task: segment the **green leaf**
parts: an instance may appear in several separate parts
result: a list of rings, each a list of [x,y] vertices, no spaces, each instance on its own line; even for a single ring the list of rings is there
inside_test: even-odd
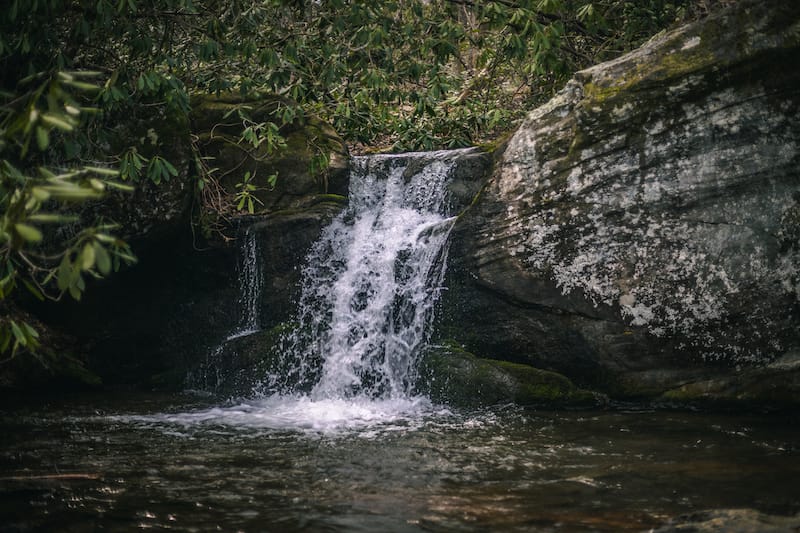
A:
[[[90,166],[86,166],[83,170],[97,174],[115,177],[120,175],[120,171],[114,169],[103,167]]]
[[[49,213],[34,213],[28,217],[28,220],[37,222],[42,223],[67,223],[72,222],[77,220],[76,216],[65,215]]]
[[[46,113],[41,116],[41,121],[53,127],[61,130],[67,132],[71,132],[74,130],[74,126],[68,121],[63,118],[49,113]]]
[[[104,275],[108,275],[111,271],[111,259],[108,253],[105,249],[99,242],[94,242],[94,249],[96,260],[97,266],[100,273]]]
[[[81,297],[81,290],[75,285],[70,285],[68,291],[72,298],[76,300],[76,301],[80,301]]]
[[[66,291],[69,286],[70,286],[73,268],[68,256],[65,254],[57,270],[57,286],[60,291]]]
[[[83,248],[80,257],[82,270],[90,270],[94,266],[95,262],[95,251],[94,246],[90,243],[86,243]]]
[[[166,168],[167,172],[173,176],[177,176],[178,172],[176,168],[168,161],[164,159],[162,159],[164,167]]]
[[[36,126],[36,132],[37,144],[40,150],[42,151],[46,150],[49,145],[49,135],[47,130],[40,126]]]
[[[50,193],[46,190],[40,187],[33,187],[31,190],[31,194],[38,200],[42,203],[50,198]]]
[[[23,346],[27,345],[27,338],[22,330],[14,320],[10,321],[11,330],[16,340],[16,342]]]
[[[41,241],[43,237],[41,231],[34,227],[23,223],[18,223],[14,225],[14,227],[17,233],[25,240],[29,242],[35,243]]]
[[[39,339],[39,333],[32,327],[26,322],[22,322],[21,327],[30,340],[35,344],[35,339]]]
[[[29,292],[40,301],[44,301],[45,299],[43,295],[39,289],[28,281],[22,278],[22,282]]]

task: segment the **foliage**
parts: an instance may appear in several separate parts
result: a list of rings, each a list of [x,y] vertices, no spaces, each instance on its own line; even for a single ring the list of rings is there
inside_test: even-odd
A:
[[[179,171],[159,153],[146,156],[136,145],[113,149],[108,136],[116,121],[131,111],[160,105],[186,117],[190,91],[280,94],[286,101],[268,122],[253,121],[243,107],[233,119],[242,123],[241,144],[272,153],[283,148],[283,128],[312,114],[328,121],[352,144],[392,146],[396,150],[462,146],[481,142],[508,130],[525,110],[547,98],[576,70],[631,49],[652,34],[678,21],[701,15],[714,0],[502,0],[483,2],[468,0],[233,0],[9,0],[0,14],[0,236],[0,304],[22,284],[39,297],[81,296],[87,276],[105,276],[121,262],[133,261],[126,244],[112,236],[108,224],[76,229],[62,205],[96,199],[121,180],[163,182],[174,178]],[[35,331],[4,316],[0,321],[0,348],[15,350],[36,345]],[[210,163],[197,156],[198,190],[211,206],[220,204]],[[255,211],[255,183],[246,174],[233,203],[241,210]],[[327,152],[319,148],[313,162],[315,172],[328,166]]]

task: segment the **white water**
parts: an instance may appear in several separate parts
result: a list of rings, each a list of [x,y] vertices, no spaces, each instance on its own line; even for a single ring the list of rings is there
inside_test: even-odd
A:
[[[445,272],[447,239],[455,218],[448,213],[447,182],[454,165],[454,152],[357,157],[353,159],[348,207],[328,226],[310,252],[302,274],[302,290],[296,317],[297,327],[289,337],[279,368],[263,381],[270,395],[238,405],[183,415],[169,415],[172,422],[196,422],[306,430],[327,433],[393,423],[404,424],[443,411],[413,392],[418,358],[429,333],[429,326]],[[261,284],[259,269],[241,269],[246,298],[257,298]],[[242,302],[252,315],[240,326],[238,335],[258,329],[257,302]],[[255,258],[257,254],[246,241],[244,250]]]
[[[256,234],[248,229],[243,236],[243,242],[240,248],[239,281],[240,290],[239,303],[242,310],[238,328],[226,339],[228,340],[260,330],[259,307],[260,299],[263,286],[263,275]]]
[[[319,378],[309,394],[315,400],[361,399],[366,400],[408,398],[416,378],[416,359],[424,342],[444,272],[446,241],[454,219],[446,215],[446,180],[452,165],[435,158],[412,176],[404,175],[409,157],[373,156],[354,159],[351,174],[350,201],[348,209],[328,226],[312,250],[303,273],[303,286],[297,321],[302,325],[294,337],[292,351],[301,355],[302,364]]]

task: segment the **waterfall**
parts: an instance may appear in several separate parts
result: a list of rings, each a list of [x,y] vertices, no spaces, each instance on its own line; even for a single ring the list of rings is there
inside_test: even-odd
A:
[[[440,291],[446,260],[446,242],[455,219],[448,214],[447,181],[455,164],[451,155],[457,152],[354,157],[352,161],[348,207],[327,227],[309,253],[302,275],[302,290],[297,313],[298,327],[291,337],[287,352],[295,362],[281,365],[283,369],[294,366],[292,381],[307,384],[310,398],[317,400],[359,397],[373,399],[405,398],[410,395],[416,376],[416,360],[425,342],[434,307]]]
[[[240,247],[239,270],[238,280],[239,284],[239,295],[238,302],[241,313],[237,329],[229,336],[227,340],[255,332],[260,329],[259,310],[260,299],[263,286],[263,276],[258,248],[258,242],[255,233],[248,229],[243,236],[243,241]]]
[[[238,322],[234,329],[229,332],[223,340],[207,352],[204,362],[186,377],[186,386],[190,389],[210,390],[216,391],[224,380],[225,368],[229,365],[225,360],[225,349],[229,342],[235,339],[249,335],[260,330],[260,316],[259,311],[261,296],[263,288],[263,276],[262,265],[256,233],[248,228],[238,239],[238,248],[239,254],[237,262],[238,276],[238,288],[237,305],[239,309],[239,315]]]
[[[178,417],[185,420],[329,433],[394,425],[408,427],[428,416],[449,416],[451,412],[415,392],[418,360],[428,340],[434,309],[442,288],[447,256],[447,240],[455,220],[453,212],[463,201],[456,191],[450,199],[451,180],[464,150],[355,157],[351,162],[349,205],[325,228],[307,255],[301,273],[301,290],[291,327],[275,341],[275,337],[259,337],[258,302],[263,282],[255,236],[246,233],[241,245],[240,278],[242,317],[237,328],[212,355],[203,373],[205,388],[219,389],[219,368],[230,365],[223,377],[234,384],[242,376],[260,381],[252,392],[257,396],[237,405],[218,407]],[[269,339],[258,364],[259,379],[252,376],[255,367],[241,365],[260,338]]]

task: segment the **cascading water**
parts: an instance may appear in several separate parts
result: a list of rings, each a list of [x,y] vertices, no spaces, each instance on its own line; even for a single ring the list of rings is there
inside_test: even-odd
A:
[[[446,243],[454,218],[447,215],[446,181],[454,164],[434,154],[406,154],[401,156],[374,156],[353,158],[349,207],[327,227],[309,255],[303,274],[303,292],[299,303],[298,322],[301,326],[292,339],[291,352],[300,356],[301,382],[315,382],[309,396],[317,400],[361,397],[373,399],[408,398],[415,380],[416,358],[424,341],[444,272]]]
[[[228,340],[258,331],[260,327],[259,310],[258,310],[263,284],[263,274],[258,249],[258,243],[255,233],[249,230],[245,232],[240,250],[239,273],[239,307],[242,311],[237,329],[229,336]]]
[[[327,226],[310,252],[302,272],[302,289],[295,318],[296,328],[284,338],[281,352],[255,392],[261,397],[239,405],[179,416],[174,420],[186,423],[207,422],[328,432],[396,423],[408,424],[434,412],[449,412],[433,406],[427,398],[414,394],[417,360],[424,347],[435,304],[440,291],[446,265],[447,239],[455,219],[449,211],[448,181],[463,151],[355,157],[352,162],[348,207]],[[261,285],[260,270],[244,266],[241,271],[243,302],[246,316],[230,339],[258,330],[257,300]],[[248,262],[257,258],[257,252],[246,239],[242,250]]]

